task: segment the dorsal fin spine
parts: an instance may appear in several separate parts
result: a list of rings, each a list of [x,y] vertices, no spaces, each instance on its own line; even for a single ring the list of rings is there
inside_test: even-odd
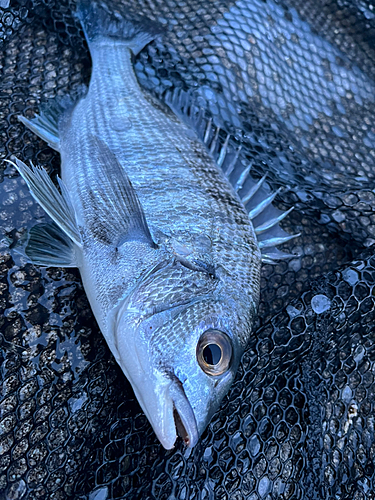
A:
[[[246,180],[250,173],[251,168],[253,163],[251,162],[250,162],[246,169],[242,172],[234,187],[236,192],[237,192],[242,189],[243,186]]]
[[[236,153],[233,159],[229,165],[228,166],[224,173],[229,178],[234,169],[239,157],[240,153],[242,149],[242,145],[240,145],[237,149]]]
[[[241,198],[244,205],[246,205],[253,197],[256,194],[263,184],[267,176],[265,174],[257,183],[252,186],[251,187],[246,194]]]
[[[257,239],[262,252],[262,258],[263,262],[275,263],[278,259],[297,257],[297,256],[279,251],[275,248],[270,250],[270,246],[281,244],[294,238],[299,235],[289,235],[277,225],[291,212],[292,208],[284,213],[272,206],[272,202],[282,188],[273,193],[265,182],[266,175],[256,182],[252,177],[251,172],[252,163],[241,153],[244,145],[233,146],[230,134],[226,134],[222,141],[224,130],[216,123],[214,117],[208,117],[204,109],[197,103],[199,98],[195,99],[192,91],[186,92],[180,89],[176,89],[172,92],[168,91],[165,95],[165,101],[180,119],[196,131],[203,142],[239,195],[243,204],[248,208],[250,220],[256,219],[259,215],[259,219],[252,221],[256,235],[263,235]]]
[[[279,215],[279,216],[272,219],[254,228],[257,235],[262,233],[270,229],[280,222],[293,211],[294,207],[291,207],[291,208],[284,212]]]
[[[219,156],[217,160],[217,163],[220,168],[221,168],[226,156],[228,143],[230,138],[230,134],[228,134],[222,147],[221,148]]]
[[[217,144],[220,131],[220,127],[217,127],[215,133],[215,134],[210,147],[210,153],[213,154],[214,154]]]
[[[265,208],[271,204],[275,198],[279,193],[280,193],[281,189],[280,187],[278,190],[271,194],[263,200],[253,209],[249,212],[249,217],[251,220],[258,216],[261,212],[263,212]]]
[[[210,136],[212,125],[212,118],[210,117],[207,123],[206,130],[205,128],[205,133],[203,138],[203,142],[206,144],[208,143]]]
[[[278,237],[274,237],[269,239],[258,242],[259,244],[260,249],[267,248],[280,245],[289,241],[301,235],[300,234],[299,232],[298,234]]]

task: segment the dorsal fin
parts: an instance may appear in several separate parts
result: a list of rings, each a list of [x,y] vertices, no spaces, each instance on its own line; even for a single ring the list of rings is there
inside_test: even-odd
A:
[[[286,253],[274,248],[300,235],[289,235],[278,225],[290,212],[294,207],[284,212],[273,206],[272,202],[281,189],[273,192],[266,181],[266,176],[257,181],[251,176],[252,163],[247,160],[240,145],[236,145],[234,139],[214,124],[212,118],[208,118],[197,103],[191,92],[176,89],[172,92],[167,92],[165,99],[166,103],[172,110],[185,124],[194,129],[198,136],[205,144],[220,168],[221,167],[248,211],[249,217],[252,221],[262,254],[262,261],[269,263],[273,263],[281,259],[296,257],[296,255]]]

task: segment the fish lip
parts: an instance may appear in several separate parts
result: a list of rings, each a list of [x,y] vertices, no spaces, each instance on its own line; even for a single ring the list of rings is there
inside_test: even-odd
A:
[[[172,383],[169,390],[170,395],[173,402],[173,412],[177,435],[178,433],[182,439],[184,443],[188,448],[192,448],[197,444],[199,437],[198,427],[194,412],[184,390],[183,385],[176,375],[171,375]]]
[[[150,359],[142,342],[137,342],[140,326],[132,329],[131,341],[126,343],[126,351],[124,347],[124,342],[119,343],[119,332],[128,330],[127,314],[129,303],[129,297],[126,302],[122,304],[116,314],[115,345],[118,355],[117,360],[122,369],[132,386],[135,395],[141,407],[163,447],[167,450],[173,449],[179,432],[182,436],[186,446],[190,448],[197,444],[199,437],[198,427],[194,412],[184,390],[183,385],[170,366],[161,366],[155,369],[144,361]]]

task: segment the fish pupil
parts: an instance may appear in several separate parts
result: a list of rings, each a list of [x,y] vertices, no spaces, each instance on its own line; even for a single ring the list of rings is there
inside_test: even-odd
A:
[[[222,355],[222,352],[220,347],[216,344],[209,344],[204,348],[203,353],[203,357],[206,363],[210,365],[215,365],[219,363],[221,359]]]

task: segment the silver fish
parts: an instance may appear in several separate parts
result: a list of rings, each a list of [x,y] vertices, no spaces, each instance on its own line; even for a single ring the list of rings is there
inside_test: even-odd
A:
[[[261,259],[268,261],[284,255],[273,247],[291,238],[279,228],[278,222],[287,215],[271,207],[276,193],[265,192],[262,179],[256,184],[251,178],[239,151],[231,149],[229,135],[220,149],[212,125],[191,105],[188,117],[183,108],[189,108],[189,95],[176,92],[167,98],[169,108],[140,88],[132,66],[132,57],[153,39],[152,27],[135,24],[95,2],[81,2],[78,12],[88,42],[93,64],[91,80],[87,93],[75,102],[65,98],[31,120],[19,116],[23,123],[61,153],[61,177],[58,190],[44,169],[16,160],[16,166],[35,198],[53,220],[54,224],[35,226],[31,231],[26,252],[33,263],[43,266],[78,267],[91,306],[101,330],[112,352],[132,386],[140,404],[163,446],[168,450],[174,446],[178,431],[188,447],[195,445],[234,379],[239,361],[250,336],[259,298]]]

